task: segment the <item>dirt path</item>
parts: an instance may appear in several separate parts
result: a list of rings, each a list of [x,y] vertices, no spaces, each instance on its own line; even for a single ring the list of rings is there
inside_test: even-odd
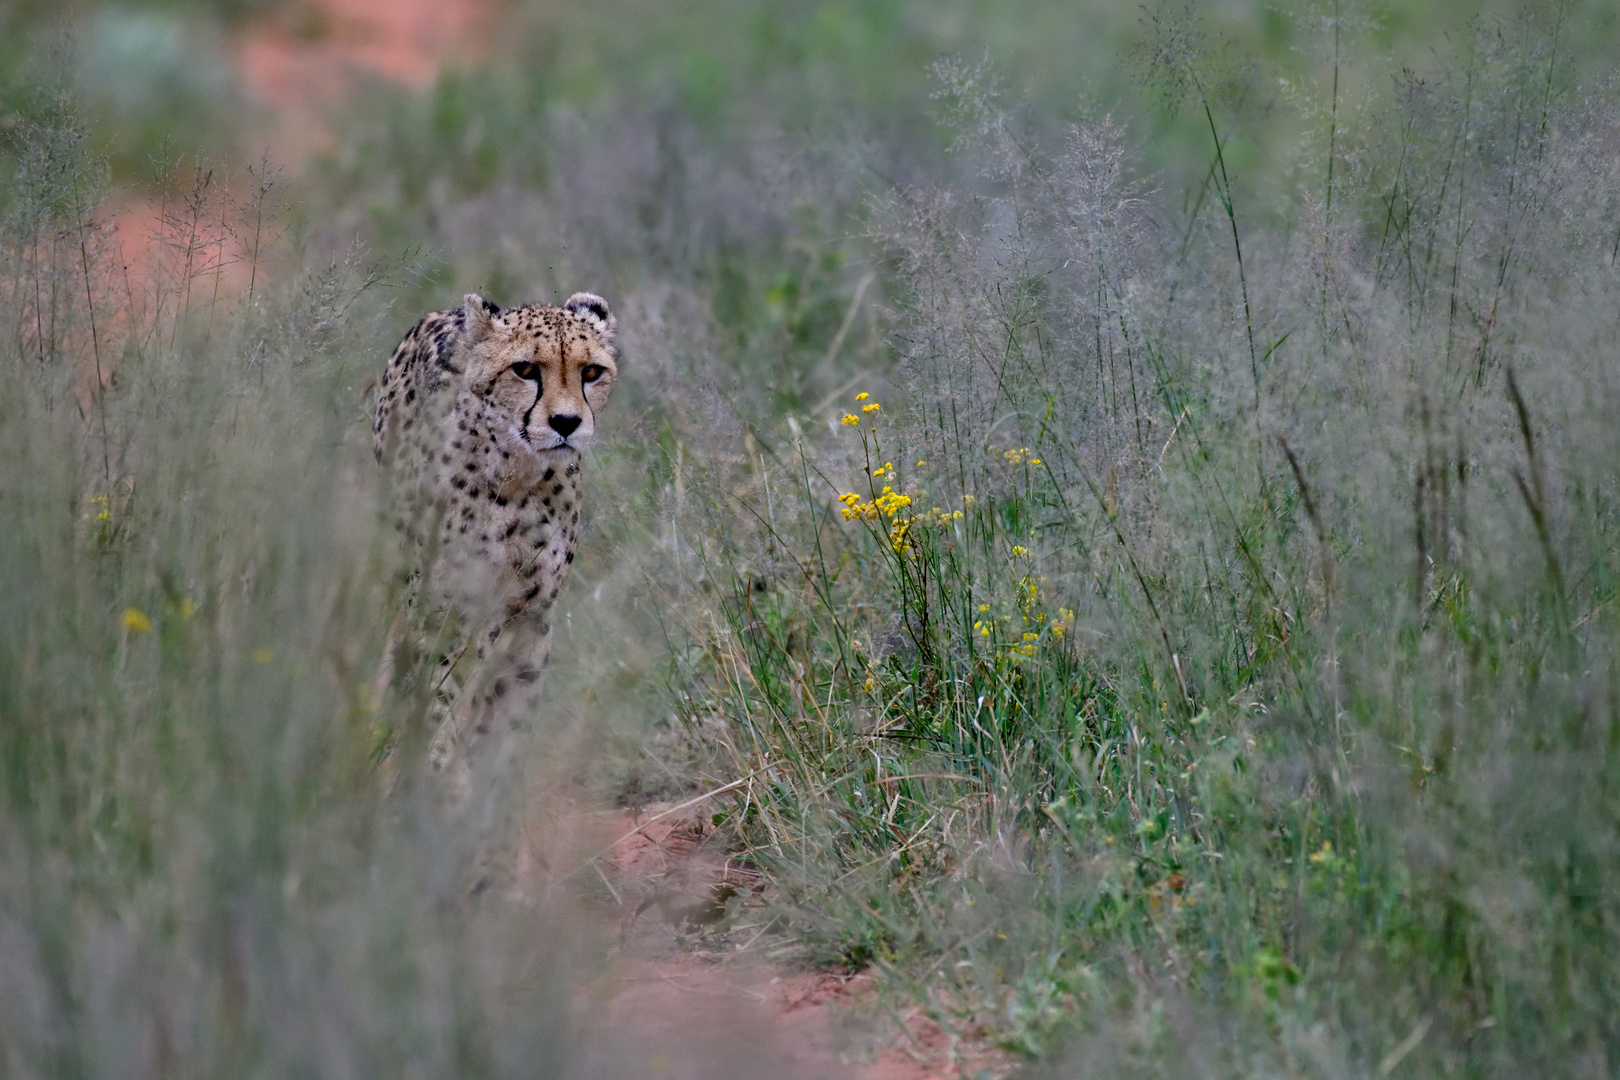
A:
[[[691,948],[731,894],[760,885],[752,873],[729,860],[721,838],[707,822],[705,806],[670,815],[668,806],[654,804],[636,815],[623,811],[596,814],[584,831],[609,838],[599,868],[614,899],[611,912],[620,945],[618,957],[586,993],[597,999],[603,1029],[613,1032],[611,1063],[604,1061],[601,1075],[681,1078],[766,1077],[777,1080],[847,1077],[857,1080],[940,1080],[1002,1071],[995,1055],[956,1044],[938,1026],[916,1014],[894,1019],[877,1010],[876,985],[868,974],[807,970],[752,951],[769,926],[733,928],[729,942],[709,953]]]

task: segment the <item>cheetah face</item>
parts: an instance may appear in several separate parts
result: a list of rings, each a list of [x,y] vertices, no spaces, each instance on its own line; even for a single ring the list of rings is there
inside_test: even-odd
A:
[[[596,416],[605,405],[617,377],[616,322],[605,301],[590,293],[576,293],[561,308],[536,304],[504,311],[473,294],[466,296],[463,349],[465,383],[482,399],[503,441],[520,442],[535,451],[581,447],[594,433]]]

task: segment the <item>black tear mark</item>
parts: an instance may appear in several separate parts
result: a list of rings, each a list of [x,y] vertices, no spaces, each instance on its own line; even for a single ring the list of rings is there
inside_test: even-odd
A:
[[[521,436],[525,442],[529,442],[528,431],[530,419],[534,410],[539,405],[543,392],[543,381],[536,379],[535,384],[535,398],[523,415],[520,431]]]

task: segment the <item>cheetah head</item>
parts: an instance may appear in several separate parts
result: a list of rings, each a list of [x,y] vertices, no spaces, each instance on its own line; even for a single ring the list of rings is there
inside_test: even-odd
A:
[[[616,322],[604,299],[583,291],[570,297],[561,307],[535,304],[504,310],[472,293],[465,297],[462,356],[466,385],[485,402],[499,431],[539,451],[581,447],[594,433],[596,416],[605,405],[617,377]]]

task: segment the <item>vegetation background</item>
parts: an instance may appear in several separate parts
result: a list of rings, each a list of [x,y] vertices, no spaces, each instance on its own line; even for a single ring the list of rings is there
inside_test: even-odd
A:
[[[887,1003],[920,1006],[953,1033],[1005,1047],[1028,1075],[1614,1077],[1620,1068],[1620,650],[1617,646],[1620,108],[1614,4],[1227,3],[1148,9],[1075,2],[688,2],[497,6],[463,63],[405,86],[371,79],[289,135],[243,82],[231,51],[256,26],[317,44],[344,29],[278,0],[49,5],[22,0],[0,12],[0,788],[0,1075],[623,1075],[584,1036],[570,997],[606,947],[567,914],[580,881],[545,863],[546,792],[578,789],[633,803],[724,788],[713,817],[760,879],[701,932],[714,948],[767,936],[785,954],[877,970]],[[418,671],[375,680],[398,600],[365,426],[368,386],[406,325],[472,288],[508,304],[582,289],[608,295],[621,321],[627,375],[590,461],[589,531],[566,598],[547,715],[471,813],[447,814],[420,775],[433,695]],[[499,899],[467,900],[467,875],[499,848],[527,867]]]

